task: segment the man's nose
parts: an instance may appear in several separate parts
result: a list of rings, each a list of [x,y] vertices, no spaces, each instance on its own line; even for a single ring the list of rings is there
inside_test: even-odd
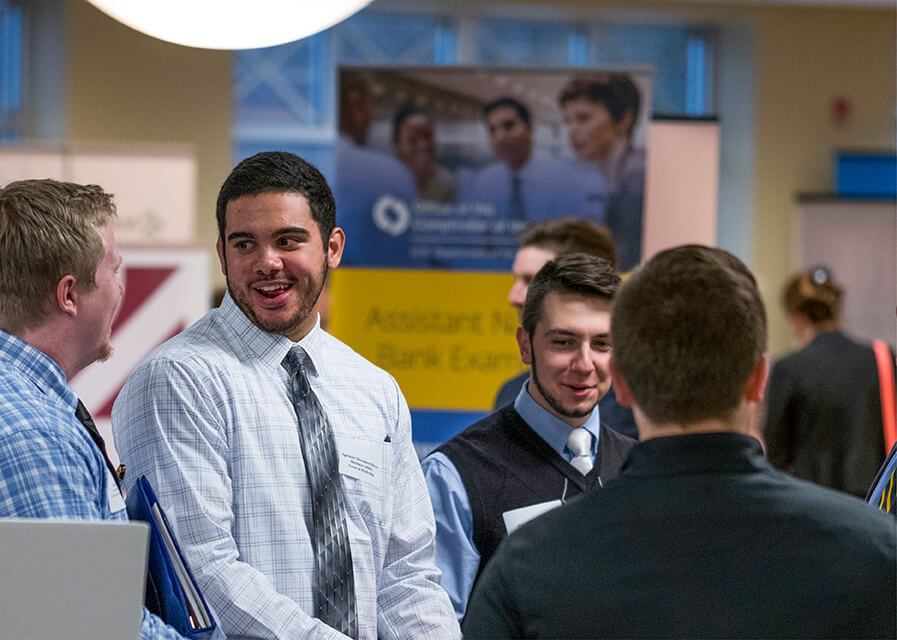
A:
[[[588,342],[584,342],[577,350],[571,364],[571,368],[576,371],[584,373],[590,373],[595,367],[592,357],[592,351],[591,346]]]
[[[515,280],[515,281],[510,290],[508,296],[508,300],[511,305],[520,308],[524,306],[527,290],[527,286],[522,282]]]
[[[266,247],[261,250],[258,263],[258,270],[266,272],[268,271],[281,269],[283,264],[280,251],[273,247]]]

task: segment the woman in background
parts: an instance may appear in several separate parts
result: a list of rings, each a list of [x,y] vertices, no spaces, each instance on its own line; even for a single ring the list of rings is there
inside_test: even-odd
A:
[[[628,271],[640,263],[641,255],[645,168],[645,150],[633,146],[633,131],[637,122],[641,101],[639,89],[627,73],[598,73],[571,78],[562,89],[558,99],[571,147],[581,162],[596,169],[610,188],[610,196],[605,209],[606,224],[610,228],[618,252],[620,271]]]
[[[885,456],[878,371],[874,351],[870,346],[856,342],[840,331],[841,290],[826,267],[816,267],[793,275],[784,288],[783,297],[789,325],[800,349],[775,364],[769,382],[765,434],[769,459],[772,464],[801,478],[864,498]]]

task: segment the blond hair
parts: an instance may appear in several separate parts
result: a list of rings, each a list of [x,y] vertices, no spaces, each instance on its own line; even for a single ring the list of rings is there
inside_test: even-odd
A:
[[[12,182],[0,191],[0,326],[8,332],[33,327],[45,318],[47,297],[53,293],[59,280],[66,275],[73,275],[78,283],[89,288],[96,287],[95,274],[105,252],[104,242],[98,231],[117,215],[112,197],[97,185],[85,185],[45,179]]]

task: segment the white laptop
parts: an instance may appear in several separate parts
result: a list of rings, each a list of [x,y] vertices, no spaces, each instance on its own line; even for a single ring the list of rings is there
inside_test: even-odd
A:
[[[90,521],[0,518],[0,640],[137,640],[140,635],[141,611],[144,595],[149,528],[144,522]]]

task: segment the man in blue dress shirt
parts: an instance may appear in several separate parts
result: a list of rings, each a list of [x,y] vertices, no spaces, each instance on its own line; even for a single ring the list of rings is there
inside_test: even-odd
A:
[[[534,144],[534,128],[529,109],[522,102],[510,97],[501,97],[484,106],[484,116],[495,161],[474,172],[461,172],[459,176],[458,202],[487,204],[493,207],[495,219],[517,221],[511,228],[518,231],[523,225],[523,221],[534,221],[572,215],[599,224],[604,224],[605,205],[610,193],[606,181],[596,172],[579,168],[572,163],[537,151]]]
[[[610,365],[618,399],[633,406],[641,437],[616,480],[532,522],[506,539],[482,574],[470,599],[463,629],[466,638],[894,638],[897,631],[897,544],[893,520],[853,497],[794,478],[771,467],[752,433],[767,382],[766,323],[761,295],[749,270],[731,254],[710,247],[684,246],[660,253],[629,278],[616,298],[612,321],[613,358]]]
[[[89,416],[67,381],[90,363],[110,357],[111,328],[125,290],[118,271],[121,263],[112,227],[115,210],[111,196],[97,186],[42,180],[27,180],[9,184],[0,191],[0,517],[67,518],[93,520],[127,520],[124,500],[102,439]],[[141,638],[177,639],[182,637],[143,608]]]
[[[532,366],[528,383],[520,389],[515,401],[456,435],[422,462],[436,518],[437,564],[443,572],[442,585],[448,592],[458,618],[463,618],[471,589],[501,540],[525,521],[615,477],[636,441],[601,424],[598,402],[610,389],[610,318],[613,299],[621,280],[610,263],[603,258],[573,253],[547,262],[537,273],[529,287],[517,339],[523,362]]]
[[[516,253],[511,269],[514,282],[508,294],[508,301],[521,318],[529,284],[544,263],[567,253],[585,253],[606,259],[616,268],[616,255],[613,240],[605,228],[595,226],[583,220],[571,217],[565,217],[533,223],[518,235],[519,248]],[[618,404],[612,387],[599,401],[603,421],[616,431],[637,439],[637,430],[631,409]],[[506,381],[496,394],[493,409],[497,410],[515,400],[521,388],[529,378],[528,371]]]

